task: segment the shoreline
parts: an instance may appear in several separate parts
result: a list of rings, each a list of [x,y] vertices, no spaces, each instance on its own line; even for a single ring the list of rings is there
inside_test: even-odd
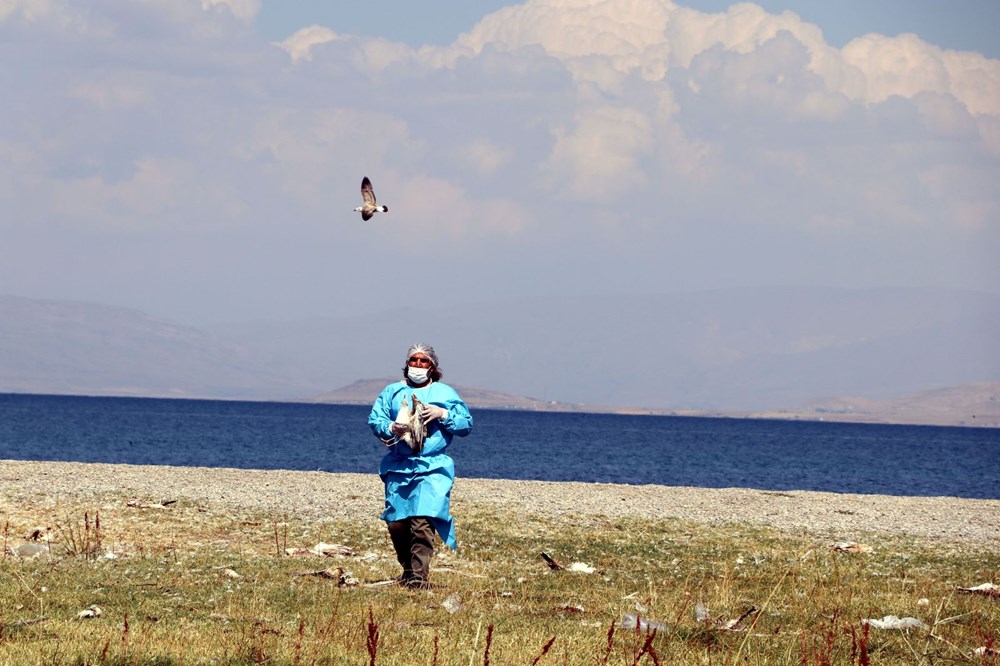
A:
[[[772,491],[742,488],[715,488],[458,478],[452,494],[452,511],[460,521],[463,507],[475,506],[524,515],[542,516],[558,522],[603,518],[675,519],[710,525],[740,524],[769,527],[791,533],[803,533],[838,541],[862,540],[866,534],[903,536],[1000,552],[1000,500],[846,494],[811,491]],[[339,473],[118,464],[0,460],[0,504],[6,512],[11,504],[29,500],[32,504],[123,496],[151,502],[182,500],[252,512],[291,514],[304,518],[377,519],[383,504],[383,489],[378,474]]]

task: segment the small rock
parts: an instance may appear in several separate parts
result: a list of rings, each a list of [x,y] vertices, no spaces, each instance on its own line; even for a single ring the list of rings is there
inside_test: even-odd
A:
[[[651,630],[661,631],[667,629],[667,625],[661,622],[648,620],[640,616],[633,614],[625,614],[620,624],[621,628],[628,630],[634,630],[638,628],[641,631],[653,631]]]
[[[462,608],[460,596],[456,593],[453,593],[446,598],[441,604],[444,609],[450,613],[453,614],[457,613]]]
[[[50,550],[48,546],[38,543],[27,543],[16,546],[12,550],[13,554],[24,559],[29,559],[49,556]]]
[[[863,619],[861,622],[877,629],[892,629],[901,630],[926,628],[926,625],[918,619],[911,617],[906,617],[900,618],[893,615],[888,615],[880,619]]]
[[[77,616],[78,619],[90,619],[100,617],[104,614],[101,608],[95,604],[79,612]]]

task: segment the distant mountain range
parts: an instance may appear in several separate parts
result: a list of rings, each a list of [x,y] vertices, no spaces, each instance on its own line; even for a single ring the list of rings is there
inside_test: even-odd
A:
[[[478,388],[458,385],[452,385],[459,393],[465,403],[471,407],[536,411],[579,411],[588,410],[611,411],[601,407],[547,401]],[[390,384],[402,380],[401,376],[395,378],[387,377],[376,379],[359,380],[349,385],[312,398],[310,402],[336,404],[371,405],[385,387]]]
[[[1000,295],[939,289],[742,288],[695,293],[557,298],[473,302],[456,296],[425,311],[401,307],[373,315],[346,315],[287,322],[245,322],[196,327],[161,320],[138,311],[96,304],[0,296],[0,391],[273,400],[311,400],[366,378],[398,375],[407,346],[418,339],[436,345],[447,382],[465,387],[467,400],[478,390],[484,403],[520,408],[770,415],[804,414],[819,418],[863,418],[868,411],[893,412],[899,418],[918,419],[898,402],[906,396],[954,387],[968,396],[961,403],[975,406],[977,424],[985,416],[1000,373]],[[967,408],[924,397],[904,399],[918,411],[939,420]]]
[[[976,384],[942,388],[910,394],[894,400],[875,401],[863,398],[846,397],[815,401],[801,406],[797,409],[747,414],[755,418],[784,418],[849,422],[918,424],[930,425],[971,426],[1000,427],[1000,382],[985,382]]]
[[[616,407],[549,401],[463,386],[453,386],[471,408],[508,409],[532,411],[582,412],[782,419],[817,420],[851,422],[1000,427],[1000,381],[920,392],[889,401],[876,401],[863,398],[837,398],[815,401],[792,408],[772,411],[750,412],[719,410],[681,410]],[[310,402],[334,404],[371,405],[385,386],[400,379],[386,377],[362,380],[315,397]]]
[[[293,395],[303,390],[293,371],[282,372],[259,353],[195,328],[158,320],[136,310],[79,302],[34,300],[0,295],[0,391],[66,394],[264,399]]]

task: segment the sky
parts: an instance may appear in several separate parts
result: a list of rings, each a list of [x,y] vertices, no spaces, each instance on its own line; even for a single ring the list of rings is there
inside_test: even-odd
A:
[[[468,302],[591,294],[646,294],[764,285],[851,287],[926,286],[1000,292],[1000,44],[1000,4],[990,1],[879,0],[726,2],[722,0],[564,0],[343,3],[265,0],[0,0],[0,294],[124,305],[181,324],[338,317],[432,304],[459,317]],[[361,177],[369,176],[388,212],[364,223],[357,212]]]

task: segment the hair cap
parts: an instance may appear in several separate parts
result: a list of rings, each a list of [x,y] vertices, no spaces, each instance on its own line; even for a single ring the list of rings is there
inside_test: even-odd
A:
[[[430,359],[434,367],[437,368],[439,364],[437,355],[432,346],[422,343],[417,343],[410,347],[404,359],[404,367],[410,358],[416,353],[422,353]]]

